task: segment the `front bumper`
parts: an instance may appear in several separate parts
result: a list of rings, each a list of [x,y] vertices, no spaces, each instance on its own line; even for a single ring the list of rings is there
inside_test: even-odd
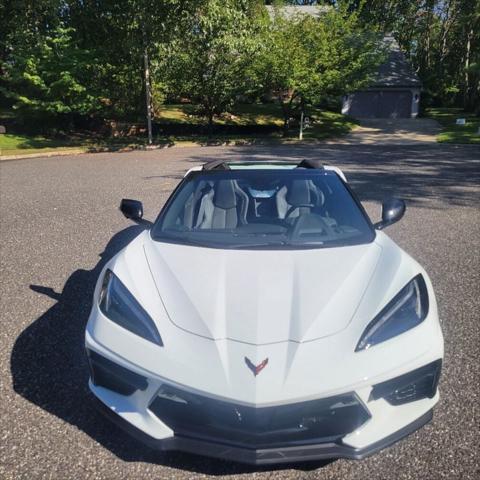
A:
[[[434,361],[401,375],[369,387],[367,397],[365,389],[317,399],[272,406],[251,406],[205,395],[174,384],[145,377],[87,348],[91,370],[90,388],[97,398],[100,409],[122,428],[151,447],[161,450],[176,450],[252,464],[280,463],[338,458],[361,459],[392,444],[416,430],[432,419],[432,407],[438,400],[437,386],[441,368],[441,360]]]
[[[226,460],[255,465],[262,465],[311,461],[343,458],[356,460],[360,460],[381,450],[393,444],[414,432],[432,420],[433,410],[431,409],[412,422],[396,432],[364,448],[355,448],[338,442],[334,442],[286,447],[258,449],[251,449],[219,443],[213,439],[209,440],[204,439],[200,440],[180,435],[175,435],[166,439],[154,439],[125,420],[99,400],[95,399],[96,407],[114,423],[135,438],[151,448],[162,451],[169,451],[174,450]]]

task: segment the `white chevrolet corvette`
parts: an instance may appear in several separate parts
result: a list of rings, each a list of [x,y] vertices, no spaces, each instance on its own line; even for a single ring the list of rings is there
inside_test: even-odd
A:
[[[406,204],[394,199],[384,202],[381,221],[373,225],[338,168],[322,166],[317,161],[305,160],[300,163],[215,161],[189,171],[168,200],[155,222],[108,262],[99,278],[86,331],[86,346],[90,368],[90,387],[105,412],[134,435],[161,450],[175,449],[248,463],[261,464],[344,457],[358,460],[399,440],[428,422],[439,397],[437,389],[443,354],[443,341],[432,284],[425,270],[383,233],[383,229],[403,217]],[[123,199],[121,209],[126,217],[144,223],[141,202]]]

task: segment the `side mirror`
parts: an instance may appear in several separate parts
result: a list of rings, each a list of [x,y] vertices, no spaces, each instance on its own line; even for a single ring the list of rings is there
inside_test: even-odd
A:
[[[379,230],[381,230],[397,222],[404,216],[406,209],[406,205],[404,201],[396,198],[390,198],[392,199],[385,200],[382,205],[382,221],[375,224],[374,227]]]
[[[140,221],[143,216],[143,206],[141,202],[136,200],[128,199],[121,199],[120,210],[126,218],[131,219],[135,221]]]

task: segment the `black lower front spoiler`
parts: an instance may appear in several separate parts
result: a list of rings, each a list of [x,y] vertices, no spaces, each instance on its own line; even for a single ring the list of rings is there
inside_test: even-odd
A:
[[[176,450],[216,458],[254,465],[262,465],[299,462],[342,458],[360,460],[393,444],[417,430],[429,422],[433,416],[433,408],[410,424],[381,440],[362,449],[358,449],[339,443],[328,443],[267,449],[251,449],[234,446],[177,435],[167,439],[159,440],[153,438],[131,425],[110,409],[99,400],[95,399],[96,404],[100,411],[121,428],[134,437],[152,448],[163,451]]]

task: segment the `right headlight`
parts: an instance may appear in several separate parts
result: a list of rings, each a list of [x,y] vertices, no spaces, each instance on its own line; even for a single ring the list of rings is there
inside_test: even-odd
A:
[[[125,286],[111,270],[107,269],[105,273],[99,298],[99,306],[102,313],[112,321],[133,333],[143,338],[160,346],[163,346],[163,342],[154,322],[150,316]]]
[[[363,333],[357,345],[355,351],[361,351],[398,335],[420,324],[426,317],[428,313],[428,295],[425,281],[421,275],[417,275],[414,279],[409,282],[380,312],[370,323]]]

